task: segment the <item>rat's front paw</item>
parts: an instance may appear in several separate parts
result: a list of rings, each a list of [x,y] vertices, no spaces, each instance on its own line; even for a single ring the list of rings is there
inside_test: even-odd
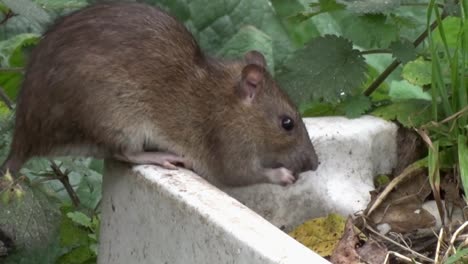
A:
[[[292,171],[289,170],[283,167],[279,168],[273,169],[265,169],[265,174],[271,183],[278,184],[284,186],[286,186],[292,184],[297,180]]]

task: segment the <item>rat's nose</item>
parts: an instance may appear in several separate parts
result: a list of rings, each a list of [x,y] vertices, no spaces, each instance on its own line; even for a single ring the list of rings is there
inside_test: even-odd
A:
[[[301,172],[309,171],[310,170],[315,171],[317,168],[319,164],[319,161],[315,151],[312,151],[312,153],[308,153],[304,155],[302,165]]]

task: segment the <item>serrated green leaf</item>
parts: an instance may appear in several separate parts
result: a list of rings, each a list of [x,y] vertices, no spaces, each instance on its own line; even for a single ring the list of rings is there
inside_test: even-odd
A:
[[[298,50],[285,62],[284,67],[277,74],[277,80],[296,102],[301,103],[310,100],[312,97],[316,99],[323,98],[327,101],[337,101],[342,93],[351,94],[358,89],[365,78],[366,65],[363,58],[357,50],[353,49],[351,42],[341,37],[330,35],[316,38],[309,43],[302,49]]]
[[[374,48],[384,48],[389,47],[390,43],[398,39],[398,29],[395,24],[388,23],[387,17],[382,14],[370,14],[361,16],[349,15],[344,19],[340,23],[343,29],[343,36],[351,40],[355,44],[367,49]]]
[[[404,100],[406,101],[396,102],[388,105],[382,106],[374,110],[371,114],[373,115],[387,120],[400,122],[403,126],[408,127],[419,127],[422,125],[427,123],[432,120],[431,111],[431,102],[422,100]]]
[[[408,41],[410,40],[402,39],[404,40],[398,40],[391,43],[389,47],[391,50],[394,58],[398,60],[402,63],[405,64],[410,61],[416,59],[416,50],[412,42]]]
[[[345,101],[344,100],[344,105],[346,113],[347,118],[355,118],[360,116],[370,109],[371,105],[371,101],[369,97],[362,95],[356,95],[358,96],[353,96],[347,97]]]
[[[262,52],[266,59],[268,68],[272,74],[274,69],[273,48],[273,43],[271,38],[263,32],[252,26],[247,26],[240,29],[221,49],[218,53],[218,56],[222,57],[235,59],[242,58],[245,53],[251,50],[256,50]]]
[[[404,79],[413,84],[421,86],[429,84],[432,82],[432,66],[431,62],[427,61],[420,57],[416,60],[412,61],[408,63],[403,67],[402,76]]]
[[[400,0],[390,0],[392,1],[384,0],[348,0],[343,2],[347,5],[347,10],[357,13],[370,13],[374,14],[379,13],[383,13],[391,11],[395,9],[401,5]]]
[[[73,222],[87,228],[91,228],[92,226],[91,218],[83,213],[78,211],[74,211],[76,212],[70,212],[66,214]]]
[[[254,26],[269,36],[273,41],[273,46],[275,63],[281,62],[294,48],[294,44],[290,38],[279,18],[272,7],[270,0],[241,1],[233,0],[222,1],[202,0],[195,0],[188,2],[184,0],[143,0],[142,1],[164,7],[183,21],[186,26],[193,32],[201,47],[208,52],[215,53],[220,50],[227,41],[243,27],[247,25]]]
[[[92,249],[91,250],[89,246],[79,246],[70,251],[63,255],[58,259],[56,263],[59,264],[80,264],[87,263],[90,261],[96,262],[97,258],[95,254]]]
[[[412,99],[417,99],[431,101],[432,99],[431,95],[427,92],[424,92],[422,88],[419,86],[414,85],[404,80],[400,81],[393,81],[391,82],[389,94],[393,101]]]

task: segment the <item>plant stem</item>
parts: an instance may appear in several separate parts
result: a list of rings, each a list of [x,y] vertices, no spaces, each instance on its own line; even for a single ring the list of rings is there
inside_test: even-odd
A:
[[[4,18],[0,21],[0,25],[1,25],[5,24],[8,20],[14,16],[16,15],[10,10],[5,14],[4,13]]]
[[[62,183],[66,190],[72,201],[74,206],[77,207],[81,204],[79,198],[73,189],[69,181],[68,174],[69,173],[64,173],[61,171],[59,166],[52,160],[50,160],[51,166],[50,166],[53,171],[56,175],[60,182]]]
[[[4,91],[2,87],[0,87],[0,98],[11,111],[13,108],[13,104],[14,104],[8,96]]]
[[[369,87],[364,91],[364,95],[369,96],[375,91],[392,72],[399,66],[401,62],[397,60],[395,60],[369,85]],[[413,44],[416,48],[418,46],[427,38],[428,34],[428,30],[423,31],[413,43]],[[430,31],[433,31],[438,25],[437,21],[434,21],[430,26]],[[445,19],[448,16],[444,12],[441,16],[441,20]]]

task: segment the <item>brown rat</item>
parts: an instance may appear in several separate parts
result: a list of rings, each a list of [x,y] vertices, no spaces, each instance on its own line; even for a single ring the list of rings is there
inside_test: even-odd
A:
[[[18,97],[14,135],[10,153],[1,170],[17,173],[24,162],[35,156],[51,156],[80,155],[121,160],[136,164],[158,164],[170,169],[181,163],[210,180],[233,186],[261,183],[290,184],[294,182],[299,172],[317,169],[318,159],[304,125],[296,108],[287,95],[280,90],[266,69],[265,57],[255,50],[247,53],[242,61],[225,61],[209,57],[203,53],[189,31],[174,18],[155,7],[136,3],[113,3],[90,6],[61,19],[46,33],[31,55],[23,85]]]

